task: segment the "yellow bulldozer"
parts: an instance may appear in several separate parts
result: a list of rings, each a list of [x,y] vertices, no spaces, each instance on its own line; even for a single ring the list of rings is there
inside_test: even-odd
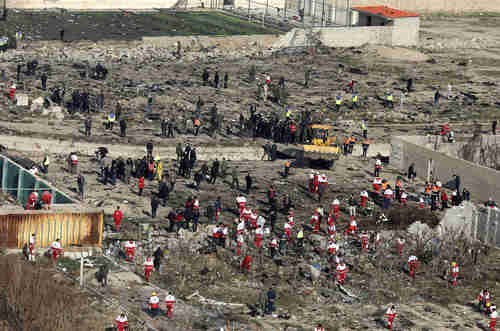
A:
[[[312,168],[331,169],[339,158],[340,154],[340,149],[337,138],[331,125],[315,124],[311,124],[307,126],[307,138],[308,143],[294,146],[286,145],[288,146],[281,145],[278,149],[281,154],[288,158],[295,158],[295,166],[299,168],[307,167]]]

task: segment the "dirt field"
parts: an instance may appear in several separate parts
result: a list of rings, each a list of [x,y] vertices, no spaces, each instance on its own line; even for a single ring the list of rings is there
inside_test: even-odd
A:
[[[54,153],[37,147],[36,138],[137,146],[137,154],[143,153],[145,143],[152,139],[156,146],[174,147],[179,141],[198,147],[259,146],[267,142],[261,138],[252,139],[237,126],[241,112],[247,118],[250,104],[258,103],[257,111],[269,118],[272,113],[284,118],[283,106],[271,101],[257,100],[255,83],[248,80],[250,66],[255,64],[260,82],[268,72],[276,83],[282,75],[289,95],[286,102],[297,119],[302,110],[311,110],[314,120],[335,124],[339,138],[351,133],[360,138],[360,120],[365,119],[374,142],[388,142],[391,135],[436,133],[440,123],[450,122],[458,137],[472,131],[475,121],[483,122],[482,131],[489,131],[489,121],[499,117],[497,71],[499,39],[495,26],[500,20],[492,18],[478,22],[477,18],[433,19],[422,23],[421,47],[414,49],[367,47],[356,49],[318,49],[315,56],[302,53],[287,55],[256,47],[221,51],[217,48],[200,52],[194,48],[177,57],[172,49],[130,49],[119,43],[110,45],[83,43],[69,45],[32,43],[26,49],[4,55],[7,80],[0,83],[3,92],[0,128],[3,134],[33,138],[33,153],[9,152],[41,161],[45,151],[52,155],[52,166],[47,179],[76,198],[76,176],[65,171],[65,153]],[[256,259],[250,276],[241,274],[238,269],[240,260],[234,257],[234,245],[211,254],[185,254],[203,245],[214,221],[201,217],[201,230],[198,234],[184,233],[184,239],[166,231],[168,211],[182,207],[188,195],[197,194],[203,211],[212,205],[217,195],[222,197],[222,221],[230,225],[235,215],[235,197],[244,191],[230,189],[230,176],[213,185],[203,182],[199,193],[192,188],[192,179],[179,178],[166,207],[160,207],[156,220],[150,219],[150,198],[158,189],[158,183],[147,181],[144,196],[137,196],[137,179],[132,179],[130,184],[102,185],[97,176],[98,164],[90,157],[81,155],[80,168],[87,180],[87,195],[82,204],[104,208],[108,217],[106,235],[113,239],[111,213],[118,204],[124,209],[126,234],[139,232],[139,223],[151,223],[155,231],[153,244],[168,248],[166,265],[160,273],[154,274],[152,284],[145,283],[136,275],[141,269],[115,258],[123,273],[115,273],[110,289],[99,291],[116,299],[160,330],[214,330],[230,320],[246,330],[310,330],[319,322],[329,330],[376,330],[384,328],[383,315],[388,303],[396,303],[399,312],[395,330],[487,330],[487,316],[476,311],[473,303],[481,288],[488,287],[495,297],[499,290],[498,265],[500,257],[495,249],[480,255],[479,264],[473,264],[466,244],[458,246],[449,237],[436,256],[419,256],[423,262],[415,281],[408,281],[407,255],[428,252],[419,240],[402,229],[409,219],[430,218],[415,211],[415,201],[405,215],[396,206],[390,215],[403,215],[384,226],[375,226],[373,217],[358,215],[360,229],[382,230],[385,244],[377,252],[362,253],[357,241],[339,239],[345,249],[345,259],[350,269],[346,286],[348,295],[333,284],[331,266],[322,253],[314,250],[317,241],[326,243],[326,227],[324,222],[319,236],[310,233],[309,220],[314,208],[321,206],[327,211],[335,196],[342,200],[371,186],[374,160],[364,161],[356,157],[342,157],[333,169],[325,171],[329,178],[329,187],[321,203],[308,190],[309,169],[293,169],[290,178],[280,176],[284,161],[229,161],[229,168],[238,167],[240,186],[249,171],[254,178],[254,189],[247,196],[250,206],[268,216],[266,192],[272,182],[276,185],[280,201],[287,192],[294,196],[296,224],[306,226],[305,256],[298,258],[293,249],[278,263],[256,249],[249,237],[246,248]],[[41,116],[42,111],[15,107],[7,98],[9,82],[15,76],[16,62],[36,57],[49,75],[49,88],[66,84],[66,103],[73,89],[87,89],[92,96],[103,90],[105,97],[105,110],[90,114],[94,124],[92,137],[83,137],[83,113],[65,114],[63,118]],[[171,322],[162,317],[152,321],[141,309],[143,302],[155,288],[173,290],[179,300],[178,317]],[[248,305],[255,305],[260,291],[273,284],[278,294],[277,306],[280,317],[253,318],[248,315]],[[108,110],[114,109],[117,102],[122,102],[128,124],[127,137],[119,137],[117,127],[111,132],[102,128]],[[106,81],[79,78],[85,53],[91,66],[105,57],[110,76]],[[229,74],[229,87],[217,89],[200,84],[203,68]],[[196,137],[186,129],[186,121],[192,117],[198,95],[205,103],[201,109],[202,130]],[[440,276],[452,260],[462,267],[458,288],[454,289]],[[40,90],[39,79],[23,75],[26,87],[22,90],[33,99],[49,94]],[[159,138],[161,116],[176,121],[176,138]],[[205,298],[244,305],[235,307],[203,305],[189,295],[198,290]],[[216,132],[209,127],[210,109],[215,102],[223,118],[222,129]],[[350,79],[354,80],[362,104],[359,110],[352,109],[347,84]],[[414,88],[401,108],[399,97],[409,76],[414,77]],[[147,111],[144,86],[158,86],[151,112]],[[396,235],[408,238],[404,256],[400,258],[393,246]],[[388,89],[394,92],[395,109],[383,109],[381,98]],[[422,191],[423,179],[404,184],[412,197]],[[344,201],[337,230],[340,234],[346,229],[349,217]],[[401,173],[388,165],[381,174],[392,184]],[[321,264],[322,273],[318,280],[311,281],[310,264]],[[337,92],[344,96],[344,106],[340,113],[332,110]],[[312,87],[303,88],[305,67],[312,68]],[[140,243],[139,259],[151,252],[149,240]],[[432,106],[435,87],[441,87],[440,108]],[[280,234],[286,215],[280,211],[276,234]],[[175,170],[174,160],[164,160],[166,169]],[[447,84],[452,84],[452,95],[447,99]],[[135,56],[118,57],[127,50]]]

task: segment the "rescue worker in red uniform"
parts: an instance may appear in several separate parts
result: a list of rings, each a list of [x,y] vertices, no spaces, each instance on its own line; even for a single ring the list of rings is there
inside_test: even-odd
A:
[[[256,229],[257,227],[258,212],[259,211],[255,210],[250,213],[250,225],[251,229]]]
[[[244,238],[242,234],[238,234],[237,241],[237,251],[236,255],[239,256],[240,256],[241,252],[241,247],[243,246],[244,242]]]
[[[52,258],[54,261],[58,261],[57,260],[62,251],[62,249],[60,243],[60,239],[56,239],[56,241],[52,243],[51,247],[52,251]]]
[[[374,193],[378,195],[381,188],[382,182],[382,178],[378,177],[375,177],[374,180],[372,187],[373,187]]]
[[[293,229],[294,223],[294,212],[293,208],[291,208],[287,217],[287,224],[288,222]]]
[[[314,226],[314,228],[313,232],[317,233],[319,232],[320,224],[320,218],[318,210],[316,209],[314,213],[311,218],[310,222],[311,226]]]
[[[289,242],[291,241],[291,231],[292,227],[289,222],[286,222],[284,225],[284,233],[285,233],[287,237]]]
[[[156,293],[157,292],[152,292],[152,295],[149,300],[149,306],[151,315],[155,318],[159,311],[159,303],[160,301]]]
[[[328,234],[330,237],[335,236],[336,232],[336,227],[334,222],[330,223],[329,222],[328,229]]]
[[[333,214],[336,220],[339,218],[340,203],[338,199],[336,198],[335,198],[332,203],[330,213],[330,217]]]
[[[131,239],[129,242],[128,240],[125,244],[126,261],[133,261],[133,260],[135,256],[136,244]]]
[[[366,206],[367,201],[369,196],[367,191],[365,190],[360,193],[360,206],[363,208],[367,207]]]
[[[248,273],[250,269],[251,263],[253,260],[252,256],[248,255],[246,255],[241,265],[241,271],[244,272]]]
[[[240,213],[240,218],[241,218],[243,214],[243,210],[245,209],[246,203],[247,201],[245,197],[241,196],[239,197],[236,198],[236,199]]]
[[[264,232],[263,228],[260,226],[258,226],[255,232],[255,246],[258,248],[260,248],[262,243]]]
[[[457,284],[457,281],[459,273],[459,267],[457,263],[456,262],[452,262],[451,268],[451,272],[452,280],[451,278],[452,284],[455,288]]]
[[[477,299],[479,300],[479,306],[485,307],[487,303],[489,303],[491,299],[490,293],[489,293],[488,289],[483,289],[480,293],[480,294]]]
[[[28,257],[30,261],[35,261],[35,246],[36,238],[35,234],[32,234],[31,238],[30,236],[29,247],[29,257]]]
[[[174,297],[170,291],[165,298],[166,310],[166,316],[171,320],[172,320],[173,314],[173,306],[176,302],[176,300],[175,295]]]
[[[138,186],[139,191],[138,194],[140,196],[142,196],[142,193],[144,189],[145,183],[144,185],[144,181],[145,181],[143,176],[142,175],[139,179]]]
[[[328,247],[328,252],[330,256],[331,256],[335,255],[338,249],[338,245],[334,240],[330,240]]]
[[[338,283],[342,285],[344,284],[347,271],[347,267],[345,263],[343,262],[342,262],[338,264],[336,268],[336,274]]]
[[[144,263],[144,272],[145,278],[148,282],[149,281],[151,274],[152,271],[154,266],[154,263],[151,257],[147,257],[146,261]]]
[[[388,324],[388,329],[392,329],[393,325],[393,322],[396,316],[397,315],[396,310],[394,305],[391,305],[387,310],[385,314],[386,318],[387,316]]]
[[[413,255],[408,258],[409,270],[410,278],[416,279],[415,278],[415,276],[417,271],[418,259],[416,256]]]
[[[400,199],[400,207],[407,206],[407,194],[404,190],[401,194]]]
[[[399,237],[396,241],[398,249],[399,255],[401,258],[403,255],[403,249],[405,244],[405,240],[404,239]]]
[[[128,326],[128,320],[125,314],[123,313],[122,313],[115,319],[115,323],[118,331],[124,331]]]
[[[26,205],[26,209],[29,210],[33,210],[35,209],[35,205],[38,200],[38,194],[37,192],[33,192],[28,196],[28,200]]]
[[[49,191],[44,191],[42,194],[42,200],[44,209],[49,210],[50,208],[50,207],[52,196]]]
[[[117,208],[114,212],[113,216],[115,224],[116,232],[119,232],[119,228],[121,224],[121,221],[123,217],[123,215],[121,211],[119,206],[117,206]]]
[[[361,239],[362,247],[363,251],[367,252],[368,251],[368,247],[369,237],[368,233],[365,232],[367,231],[363,231],[363,233],[361,235]]]
[[[346,229],[345,235],[351,235],[355,236],[356,235],[357,227],[357,223],[355,219],[352,219],[350,222],[349,227],[350,228]]]
[[[312,191],[310,192],[314,193],[318,192],[319,184],[319,173],[315,172],[313,176],[312,185]]]
[[[496,328],[495,330],[498,314],[496,310],[496,308],[493,308],[491,313],[490,314],[490,321],[489,328],[490,326],[490,331],[496,331]]]
[[[250,208],[246,207],[244,207],[243,211],[242,209],[242,213],[243,219],[244,219],[246,224],[249,225],[250,218],[252,214],[252,210]]]

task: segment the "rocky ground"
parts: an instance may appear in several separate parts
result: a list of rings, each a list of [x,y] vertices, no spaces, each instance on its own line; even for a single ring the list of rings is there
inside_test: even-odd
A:
[[[250,103],[258,102],[258,111],[263,114],[282,113],[283,105],[256,100],[256,84],[247,80],[250,65],[256,65],[259,80],[269,73],[275,81],[284,75],[289,95],[287,102],[296,115],[300,110],[311,110],[318,121],[336,124],[338,135],[359,133],[359,120],[367,119],[370,134],[376,142],[388,142],[391,135],[433,133],[441,122],[453,121],[458,135],[472,131],[474,120],[482,121],[484,132],[488,129],[488,120],[498,117],[495,41],[472,50],[456,47],[451,36],[465,40],[477,34],[466,30],[482,28],[482,38],[495,33],[491,17],[484,20],[458,18],[454,20],[423,21],[422,47],[417,50],[380,47],[365,47],[357,49],[319,49],[316,55],[275,53],[270,49],[227,49],[224,44],[209,51],[187,50],[180,57],[174,54],[174,48],[162,48],[139,45],[78,43],[70,45],[32,42],[25,50],[10,51],[3,56],[7,79],[0,84],[6,95],[18,61],[37,57],[43,69],[50,72],[49,88],[65,84],[67,89],[88,89],[93,96],[102,90],[105,94],[105,110],[92,114],[94,128],[92,137],[82,137],[84,115],[63,111],[47,119],[39,106],[26,108],[14,106],[4,96],[0,126],[4,135],[33,137],[33,153],[7,152],[40,161],[46,151],[52,155],[52,166],[47,178],[58,187],[75,197],[76,178],[64,170],[65,153],[52,153],[36,146],[36,138],[137,146],[137,154],[143,153],[145,141],[152,139],[157,146],[173,146],[179,141],[195,145],[220,147],[264,144],[262,139],[251,140],[235,127],[233,135],[224,130],[213,132],[206,125],[197,137],[186,131],[186,122],[192,115],[198,95],[205,101],[202,111],[202,123],[208,122],[209,110],[214,102],[225,119],[223,127],[232,126],[242,112],[247,116]],[[138,261],[158,245],[168,250],[165,266],[149,283],[143,283],[138,267],[115,258],[110,288],[98,289],[91,270],[87,272],[88,284],[158,330],[213,330],[230,322],[234,330],[310,330],[317,323],[323,323],[327,330],[375,330],[383,328],[382,314],[389,303],[396,303],[400,313],[394,328],[398,330],[486,330],[486,316],[476,311],[472,303],[482,287],[489,287],[494,297],[498,290],[498,251],[490,250],[475,266],[468,254],[469,246],[456,237],[443,238],[442,250],[429,258],[424,234],[405,231],[408,224],[416,220],[434,224],[434,217],[415,209],[415,202],[402,212],[398,206],[390,211],[391,223],[377,226],[373,217],[361,215],[357,219],[361,229],[382,230],[386,244],[379,250],[362,254],[358,242],[340,238],[350,270],[345,288],[338,288],[331,279],[331,265],[313,247],[325,248],[325,224],[320,235],[313,235],[307,226],[305,257],[300,259],[291,246],[287,255],[273,261],[265,253],[257,251],[249,240],[246,248],[256,259],[250,275],[240,274],[233,245],[210,254],[197,254],[198,249],[204,246],[213,221],[203,215],[199,233],[182,232],[180,236],[167,232],[166,216],[171,208],[180,208],[188,196],[197,193],[204,212],[220,194],[223,207],[222,220],[229,224],[235,216],[235,197],[242,192],[230,189],[228,181],[220,180],[214,185],[203,183],[200,192],[193,192],[190,179],[179,179],[167,205],[153,221],[150,216],[150,197],[158,188],[157,182],[147,182],[144,197],[136,196],[137,180],[133,179],[129,185],[104,186],[97,180],[97,162],[87,155],[80,155],[80,167],[87,179],[88,193],[82,204],[104,208],[107,216],[106,249],[114,239],[140,239]],[[249,205],[265,215],[269,208],[265,194],[270,184],[274,182],[281,197],[291,192],[296,203],[296,223],[307,225],[314,208],[321,205],[327,210],[334,197],[345,198],[371,186],[373,161],[364,161],[356,157],[344,157],[327,173],[331,182],[321,204],[307,190],[309,169],[294,169],[287,180],[281,176],[282,161],[230,161],[230,167],[239,167],[241,185],[248,170],[254,177],[254,190],[248,195]],[[153,289],[159,289],[163,297],[166,290],[173,290],[179,300],[174,322],[162,318],[152,320],[143,312],[144,301]],[[251,318],[248,305],[255,305],[260,291],[272,284],[278,293],[278,317]],[[122,102],[129,124],[128,137],[120,138],[117,132],[104,131],[100,124],[117,102]],[[350,94],[344,92],[349,79],[355,79],[362,104],[361,110],[344,109],[340,114],[331,109],[335,95],[340,92],[350,101]],[[404,107],[384,111],[379,98],[389,89],[395,91],[395,103],[399,106],[399,94],[409,76],[415,77],[415,90],[406,99]],[[229,89],[200,86],[201,74],[204,67],[230,73]],[[104,59],[111,75],[105,82],[80,78],[79,71]],[[452,259],[462,266],[458,289],[451,288],[441,274]],[[158,137],[160,116],[175,119],[178,130],[174,139],[165,140]],[[117,204],[121,206],[126,218],[122,235],[112,233],[110,215]],[[407,256],[416,253],[424,260],[415,282],[409,281],[406,266]],[[25,92],[33,99],[46,95],[39,87],[39,79],[24,76]],[[451,100],[443,98],[439,110],[431,105],[434,88],[440,86],[445,96],[448,83],[453,84]],[[151,114],[146,109],[147,86],[159,85]],[[408,244],[403,257],[397,256],[394,246],[395,236],[406,236]],[[382,176],[393,184],[400,171],[385,166]],[[312,67],[313,87],[303,88],[305,66]],[[411,195],[421,191],[423,180],[405,184]],[[343,207],[338,232],[346,229],[348,217]],[[311,264],[321,264],[320,278],[311,277]],[[201,303],[196,291],[203,297],[216,302]],[[165,168],[175,170],[174,161],[169,159]],[[280,213],[278,219],[280,230],[286,215]],[[115,305],[107,313],[119,313],[119,305]],[[449,35],[441,38],[442,29]],[[345,66],[339,73],[339,63]],[[216,305],[220,302],[236,305]]]

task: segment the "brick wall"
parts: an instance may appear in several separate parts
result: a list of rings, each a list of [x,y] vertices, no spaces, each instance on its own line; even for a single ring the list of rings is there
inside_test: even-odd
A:
[[[461,187],[466,187],[474,198],[485,202],[490,197],[500,203],[500,172],[489,168],[480,166],[470,162],[442,154],[406,141],[400,137],[393,137],[391,141],[391,164],[405,172],[406,172],[410,164],[414,162],[418,177],[426,178],[429,159],[433,160],[434,173],[439,178],[441,182],[445,183],[453,179],[454,174],[460,175],[461,179]]]

